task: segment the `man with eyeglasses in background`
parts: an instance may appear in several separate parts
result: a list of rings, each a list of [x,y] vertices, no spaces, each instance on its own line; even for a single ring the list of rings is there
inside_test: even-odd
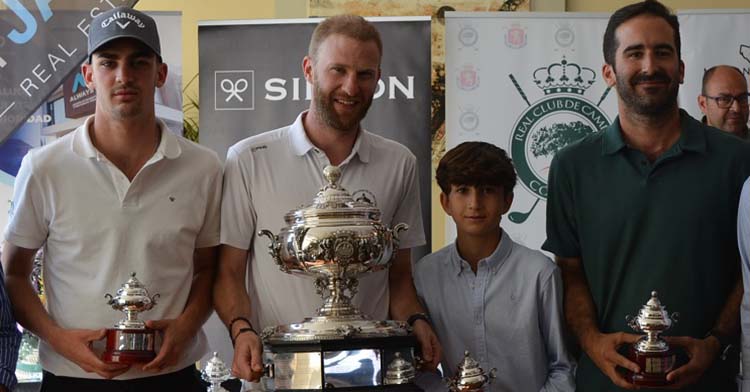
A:
[[[706,124],[735,135],[747,141],[750,136],[747,125],[749,112],[748,101],[748,87],[747,82],[741,70],[733,66],[725,65],[717,65],[705,70],[703,78],[701,95],[698,96],[698,103],[701,110],[705,115],[702,121]]]

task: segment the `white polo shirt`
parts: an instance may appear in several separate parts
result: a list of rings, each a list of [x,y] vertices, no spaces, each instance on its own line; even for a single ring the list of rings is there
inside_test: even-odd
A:
[[[324,152],[316,148],[307,137],[302,122],[303,111],[292,125],[271,131],[242,140],[229,149],[225,166],[224,189],[222,204],[221,242],[237,248],[250,250],[247,283],[256,328],[298,322],[315,314],[315,310],[323,304],[313,284],[313,279],[290,275],[279,270],[268,251],[269,239],[256,237],[256,231],[269,228],[276,235],[284,225],[284,214],[303,205],[311,204],[317,192],[326,183],[322,170],[330,163]],[[425,241],[421,215],[415,156],[401,144],[362,130],[357,139],[351,153],[340,166],[342,173],[340,184],[356,197],[367,190],[366,196],[377,203],[383,223],[391,227],[397,223],[406,222],[410,229],[400,235],[400,245],[402,249],[423,245]],[[358,292],[353,301],[363,313],[377,319],[386,319],[388,314],[388,271],[379,271],[360,279]]]
[[[4,239],[16,246],[35,249],[45,245],[45,259],[43,270],[49,315],[62,327],[95,329],[111,327],[125,315],[107,306],[104,296],[107,292],[114,295],[133,271],[151,294],[161,294],[155,307],[139,316],[141,320],[177,318],[186,305],[192,281],[194,249],[219,245],[222,168],[216,153],[171,133],[161,121],[162,138],[157,150],[131,182],[92,145],[88,130],[92,116],[78,129],[49,145],[29,152],[24,158],[15,182],[13,206]],[[99,378],[95,373],[88,373],[58,354],[43,340],[40,349],[40,360],[43,368],[59,376]],[[178,364],[161,372],[173,372],[195,363],[206,352],[206,338],[202,331],[188,343]],[[116,379],[127,379],[155,375],[133,368]],[[97,355],[105,348],[103,339],[93,345]]]

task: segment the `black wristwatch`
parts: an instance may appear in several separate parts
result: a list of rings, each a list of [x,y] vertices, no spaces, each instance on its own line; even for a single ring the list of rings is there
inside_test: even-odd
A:
[[[722,333],[712,328],[705,336],[705,338],[712,336],[716,338],[720,342],[719,357],[722,360],[726,360],[727,357],[730,350],[733,348],[734,344],[733,340],[731,336]]]
[[[426,322],[431,325],[432,325],[431,321],[428,316],[427,314],[420,312],[413,314],[407,319],[407,324],[411,327],[413,327],[414,323],[418,320],[422,320]]]

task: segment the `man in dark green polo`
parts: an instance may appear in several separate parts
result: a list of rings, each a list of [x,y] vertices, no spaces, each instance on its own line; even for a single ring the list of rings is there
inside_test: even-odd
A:
[[[723,350],[738,337],[739,306],[742,295],[736,239],[736,216],[741,186],[750,173],[750,146],[727,134],[705,126],[678,108],[677,95],[685,70],[681,60],[679,26],[676,16],[655,0],[622,7],[611,16],[604,37],[604,80],[618,91],[618,118],[606,131],[589,136],[557,153],[550,170],[547,215],[547,239],[542,248],[554,253],[564,275],[566,319],[582,350],[576,382],[579,391],[615,391],[634,388],[622,375],[623,368],[638,372],[639,366],[618,353],[617,347],[637,341],[624,317],[635,314],[648,301],[652,290],[658,291],[661,302],[681,317],[668,333],[670,345],[683,349],[690,361],[666,375],[676,388],[688,391],[715,391],[736,390],[737,350]]]

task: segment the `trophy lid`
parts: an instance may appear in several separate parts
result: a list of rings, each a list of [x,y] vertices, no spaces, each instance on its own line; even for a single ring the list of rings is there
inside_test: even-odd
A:
[[[367,224],[380,221],[380,211],[370,200],[363,198],[355,200],[347,190],[338,184],[341,177],[341,168],[330,165],[324,168],[323,174],[327,181],[326,185],[319,190],[311,205],[288,212],[284,218],[288,225],[303,224],[307,227],[333,225],[341,226],[351,224]]]
[[[415,369],[411,362],[405,360],[399,352],[395,352],[395,357],[388,366],[385,377],[384,383],[390,385],[410,383],[415,377]]]
[[[672,321],[664,305],[662,305],[658,297],[658,291],[652,291],[650,299],[647,302],[640,310],[635,322],[644,330],[657,329],[665,329],[671,326]]]
[[[458,369],[457,374],[459,377],[459,379],[463,379],[471,377],[475,377],[484,373],[479,364],[476,360],[471,357],[469,351],[465,351],[463,361],[458,365]]]
[[[217,352],[213,352],[212,357],[207,362],[201,373],[202,379],[210,383],[218,382],[222,382],[230,378],[230,372],[223,361],[219,357]]]
[[[136,278],[136,273],[132,272],[127,282],[122,285],[120,289],[117,290],[117,294],[116,298],[128,298],[132,300],[143,298],[147,301],[151,299],[147,290],[143,284]]]

